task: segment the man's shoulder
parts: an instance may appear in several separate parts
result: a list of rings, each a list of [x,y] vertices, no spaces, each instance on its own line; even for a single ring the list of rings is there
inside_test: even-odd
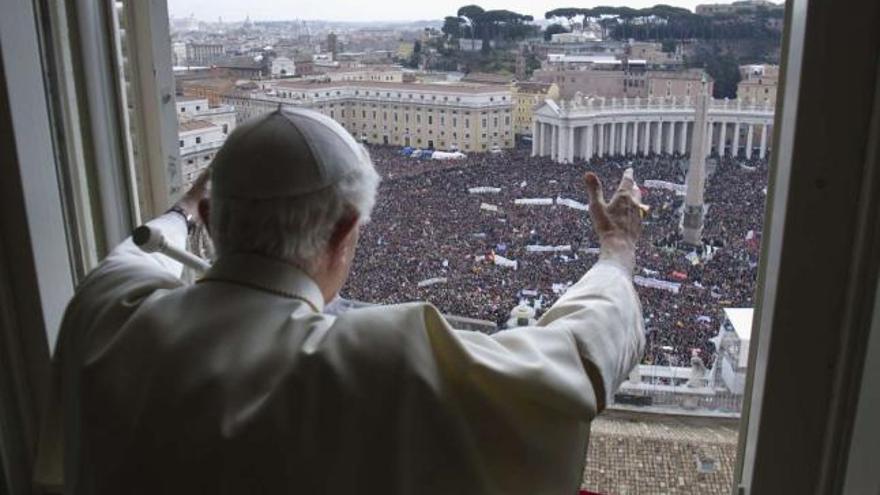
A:
[[[434,306],[425,302],[409,302],[400,304],[367,306],[347,311],[338,316],[334,324],[335,328],[342,331],[351,330],[376,336],[385,335],[392,336],[400,333],[411,334],[418,332],[423,332],[429,320],[433,320],[434,316],[439,314]]]

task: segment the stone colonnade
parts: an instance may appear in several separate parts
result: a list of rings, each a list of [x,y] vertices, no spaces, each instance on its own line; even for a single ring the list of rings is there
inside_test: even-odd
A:
[[[532,156],[548,156],[561,163],[606,156],[690,153],[695,108],[691,105],[647,108],[623,101],[587,107],[576,105],[545,105],[536,112],[532,130]],[[726,101],[722,104],[716,102],[710,106],[706,132],[710,141],[710,153],[722,156],[767,158],[770,149],[773,114],[771,109],[764,106],[749,106]]]

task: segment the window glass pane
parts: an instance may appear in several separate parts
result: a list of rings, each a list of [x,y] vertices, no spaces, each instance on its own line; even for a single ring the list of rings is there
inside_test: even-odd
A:
[[[625,167],[633,167],[649,209],[637,255],[635,286],[642,303],[647,345],[641,362],[616,392],[607,412],[594,422],[582,488],[601,493],[730,493],[743,398],[759,250],[776,105],[783,7],[758,0],[685,9],[631,5],[636,10],[522,12],[549,23],[526,22],[497,28],[490,37],[474,36],[469,24],[434,22],[393,25],[349,24],[342,8],[322,22],[294,20],[281,9],[266,8],[260,18],[248,19],[243,8],[200,9],[186,0],[169,0],[182,176],[193,181],[238,124],[280,107],[311,108],[333,118],[367,147],[383,179],[372,221],[364,227],[351,275],[341,294],[354,305],[429,300],[462,329],[493,333],[534,322],[599,259],[598,239],[588,218],[582,178],[586,170],[597,172],[610,194]],[[438,16],[425,5],[424,18]],[[380,1],[376,13],[389,11]]]

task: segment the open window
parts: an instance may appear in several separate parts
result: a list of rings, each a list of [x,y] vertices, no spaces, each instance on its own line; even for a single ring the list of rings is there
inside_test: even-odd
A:
[[[383,67],[360,77],[332,78],[356,36],[309,32],[308,25],[226,20],[242,31],[299,30],[322,47],[307,57],[281,34],[268,50],[232,54],[215,24],[176,14],[174,1],[74,1],[10,3],[0,21],[2,76],[0,111],[3,168],[0,258],[0,350],[0,440],[4,482],[10,494],[28,491],[46,373],[58,322],[74,287],[101,256],[141,221],[161,212],[211,160],[229,132],[243,120],[282,105],[310,105],[339,120],[369,147],[385,180],[379,204],[346,294],[354,304],[396,302],[407,298],[432,299],[461,328],[492,332],[536,317],[568,280],[551,278],[565,266],[583,271],[595,258],[590,237],[565,231],[566,226],[583,224],[575,180],[590,166],[609,171],[632,160],[639,178],[655,180],[647,189],[654,227],[674,220],[694,128],[686,102],[695,98],[700,79],[660,77],[648,59],[669,67],[685,60],[689,45],[639,43],[655,28],[602,15],[590,20],[603,37],[625,28],[631,53],[548,56],[542,68],[537,50],[513,59],[512,66],[547,72],[541,87],[472,74],[479,81],[433,89],[435,74]],[[877,322],[880,175],[878,72],[880,6],[872,4],[840,6],[793,0],[786,3],[783,18],[759,9],[747,15],[709,9],[695,14],[723,20],[757,15],[780,38],[777,71],[760,63],[742,63],[740,88],[752,101],[714,99],[708,107],[711,174],[706,191],[708,243],[683,253],[662,231],[647,232],[638,287],[651,320],[647,359],[617,393],[615,404],[595,422],[583,488],[601,493],[637,493],[654,488],[665,493],[854,493],[877,484],[874,422],[878,331]],[[570,18],[557,37],[533,42],[552,54],[566,43],[584,43],[584,19]],[[502,111],[489,122],[510,140],[475,131],[478,121],[454,115]],[[445,181],[458,185],[437,208],[421,186]],[[412,54],[416,44],[393,42],[397,61],[430,63]],[[460,232],[460,243],[425,244],[424,238],[446,239],[477,217],[480,228]],[[483,40],[471,38],[456,43],[459,52],[481,53]],[[555,122],[547,98],[578,120]],[[376,261],[391,258],[402,264],[392,275]],[[588,100],[607,88],[619,88],[625,95]],[[538,115],[522,125],[520,101]],[[416,125],[403,131],[385,125],[399,118]],[[433,157],[462,154],[469,167]],[[622,82],[584,76],[620,72]],[[708,268],[730,257],[729,269],[720,274]],[[767,83],[777,77],[776,100]]]

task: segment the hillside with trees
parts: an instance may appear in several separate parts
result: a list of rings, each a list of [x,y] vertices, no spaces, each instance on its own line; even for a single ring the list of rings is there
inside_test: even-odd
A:
[[[640,9],[625,7],[600,6],[591,8],[566,7],[549,10],[544,17],[549,23],[542,31],[532,17],[508,10],[486,10],[478,5],[470,4],[459,8],[455,15],[445,17],[441,30],[444,36],[431,47],[439,56],[432,58],[431,67],[469,71],[513,73],[518,43],[526,40],[549,41],[554,34],[587,28],[599,30],[604,39],[661,42],[664,51],[682,50],[687,67],[703,67],[715,81],[715,97],[734,97],[739,78],[738,65],[749,63],[778,63],[781,38],[778,26],[784,12],[780,9],[758,8],[747,14],[702,16],[686,9],[662,4]],[[479,40],[482,48],[477,52],[460,48],[459,40]],[[528,62],[529,72],[540,64],[530,55]]]

